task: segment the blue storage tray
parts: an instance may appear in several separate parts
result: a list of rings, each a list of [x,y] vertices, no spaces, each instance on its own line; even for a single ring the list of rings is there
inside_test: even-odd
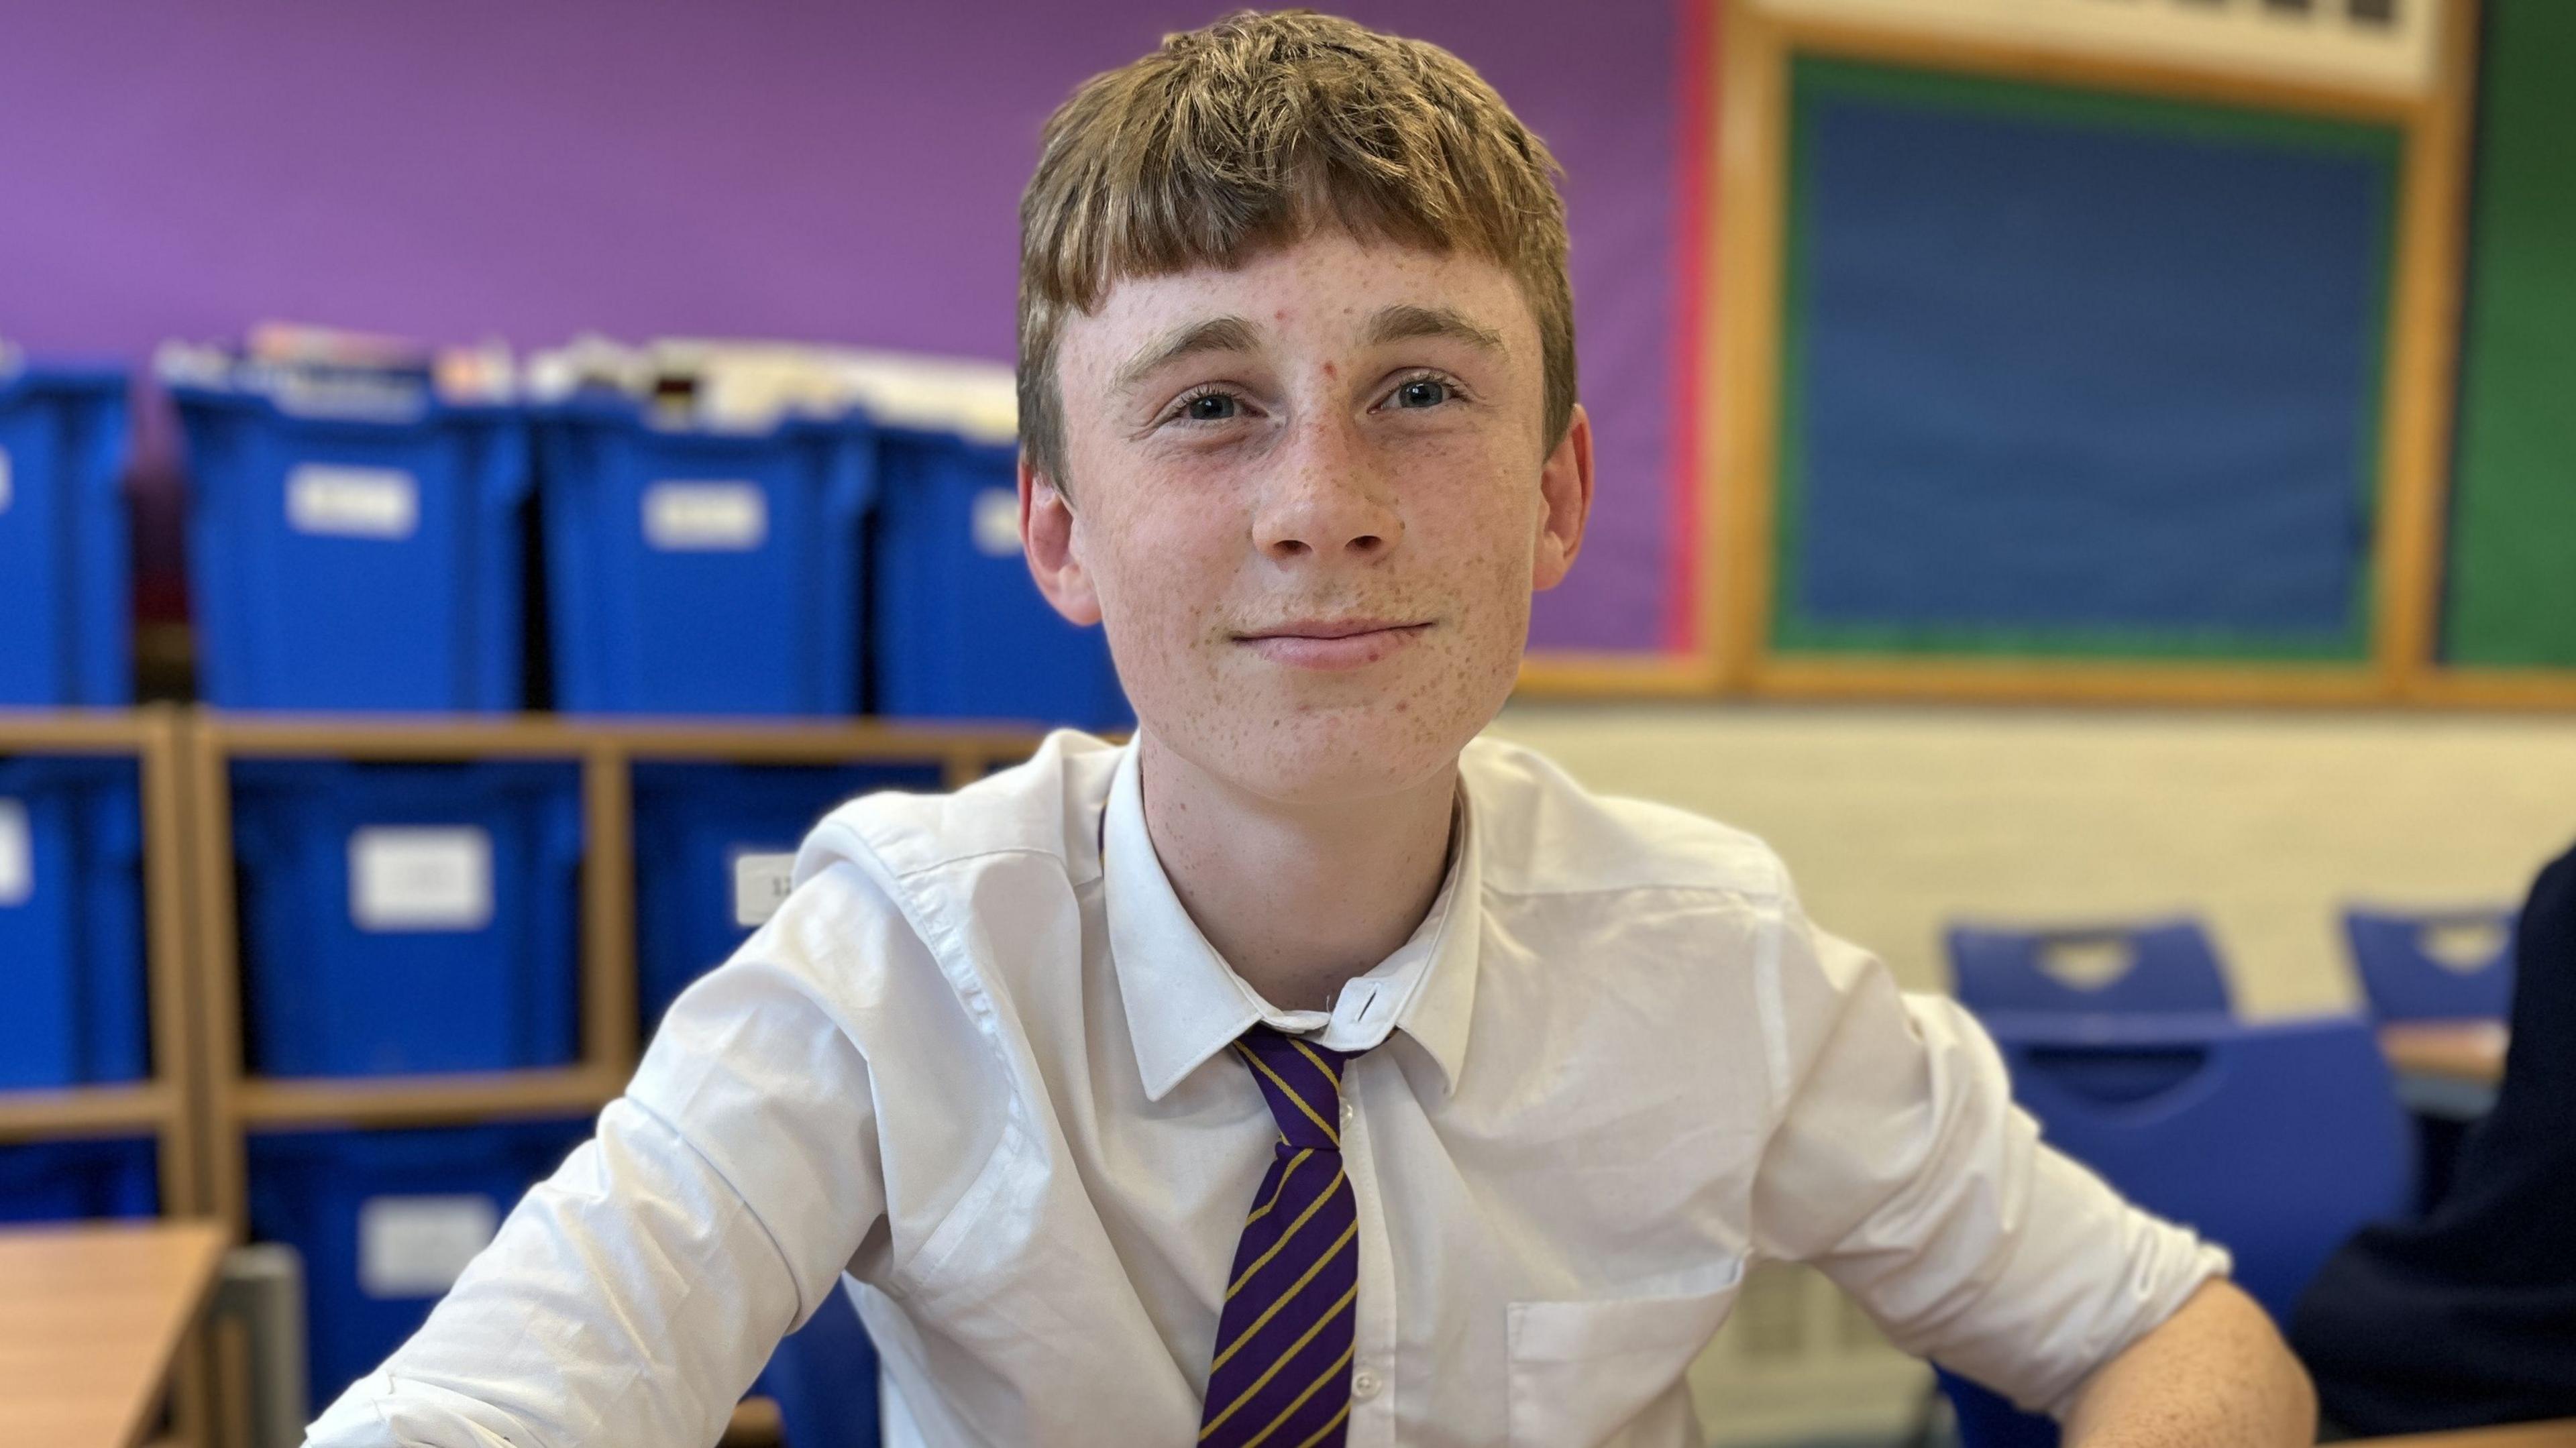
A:
[[[30,368],[0,373],[0,707],[118,706],[132,702],[130,572],[127,517],[120,489],[128,448],[127,381],[114,370]]]
[[[148,1073],[138,768],[131,760],[41,756],[0,757],[0,988],[8,1003],[0,1012],[0,1088],[49,1088],[138,1080]]]
[[[659,428],[624,400],[581,399],[546,412],[540,429],[550,630],[557,708],[577,712],[847,715],[859,707],[860,523],[872,493],[874,448],[864,421],[790,419],[765,432],[737,433]]]
[[[480,1218],[496,1225],[531,1185],[549,1175],[593,1130],[587,1120],[380,1132],[324,1132],[253,1136],[247,1144],[249,1221],[254,1239],[291,1244],[304,1258],[311,1385],[316,1409],[380,1363],[420,1326],[446,1288],[423,1277],[440,1263],[397,1259],[402,1247],[400,1218],[409,1215],[416,1245],[420,1224]],[[371,1202],[379,1202],[376,1240],[371,1244],[363,1227]]]
[[[1017,538],[1016,450],[939,432],[891,428],[880,431],[879,492],[871,533],[870,710],[890,716],[1012,719],[1104,729],[1132,728],[1133,717],[1118,682],[1103,630],[1076,627],[1058,615],[1036,587]]]
[[[695,978],[729,958],[753,929],[737,922],[734,863],[739,855],[791,854],[821,817],[846,799],[877,789],[938,790],[944,774],[937,764],[821,767],[646,763],[634,766],[633,789],[640,1025],[648,1037],[673,999]]]
[[[805,1326],[782,1340],[756,1386],[778,1403],[783,1436],[790,1448],[877,1448],[881,1435],[878,1357],[850,1298],[846,1283],[838,1283]]]
[[[576,1057],[578,920],[582,817],[578,766],[547,761],[432,765],[260,760],[235,763],[232,771],[247,1065],[265,1076],[352,1076],[529,1068],[567,1064]],[[438,831],[437,835],[359,835],[384,829]]]
[[[158,1212],[157,1144],[149,1138],[129,1139],[50,1141],[0,1145],[0,1223],[151,1217]]]
[[[532,474],[525,417],[514,408],[445,406],[427,393],[363,409],[300,402],[289,408],[262,391],[173,385],[190,452],[192,587],[200,646],[201,694],[223,708],[510,711],[522,705],[524,532]]]

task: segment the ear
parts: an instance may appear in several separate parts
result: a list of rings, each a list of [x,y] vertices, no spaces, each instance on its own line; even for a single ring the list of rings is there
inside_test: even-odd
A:
[[[1074,515],[1067,499],[1052,477],[1036,471],[1024,451],[1017,468],[1021,536],[1028,565],[1041,592],[1060,615],[1080,627],[1100,623],[1102,615],[1095,587],[1080,558],[1074,537]]]
[[[1594,458],[1587,413],[1579,403],[1573,407],[1565,434],[1544,462],[1540,482],[1543,506],[1533,558],[1533,589],[1543,591],[1554,587],[1566,577],[1580,548],[1594,494]]]

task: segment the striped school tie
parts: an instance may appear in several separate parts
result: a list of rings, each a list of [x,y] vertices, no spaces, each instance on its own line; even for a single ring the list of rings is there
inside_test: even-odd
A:
[[[1202,1448],[1342,1448],[1350,1405],[1357,1271],[1356,1212],[1340,1149],[1340,1078],[1350,1053],[1332,1051],[1257,1025],[1232,1045],[1261,1089],[1279,1131],[1274,1158],[1254,1199],[1227,1282],[1199,1438]]]

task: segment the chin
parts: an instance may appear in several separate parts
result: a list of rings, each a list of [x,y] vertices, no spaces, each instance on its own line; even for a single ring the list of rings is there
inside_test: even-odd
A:
[[[1338,707],[1288,706],[1263,711],[1236,727],[1186,740],[1158,730],[1161,738],[1239,788],[1282,804],[1319,805],[1383,798],[1419,786],[1446,770],[1495,712],[1464,700],[1442,700],[1415,693]]]

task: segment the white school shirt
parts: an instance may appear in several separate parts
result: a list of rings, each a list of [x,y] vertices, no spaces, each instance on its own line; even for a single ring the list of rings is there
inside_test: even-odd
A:
[[[1195,929],[1152,853],[1134,749],[1063,731],[1026,763],[949,796],[874,795],[840,807],[806,838],[781,912],[677,1004],[597,1135],[519,1205],[416,1336],[313,1425],[315,1445],[704,1446],[780,1339],[846,1283],[883,1361],[888,1441],[898,1448],[1193,1443],[1229,1264],[1276,1135],[1262,1095],[1227,1045],[1255,1021],[1314,1026],[1266,1009]],[[1593,795],[1529,750],[1482,739],[1465,750],[1457,842],[1439,902],[1398,955],[1342,995],[1321,1040],[1349,1050],[1342,1137],[1360,1233],[1350,1445],[1676,1448],[1701,1442],[1684,1378],[1757,1259],[1812,1261],[1854,1296],[1898,1343],[2051,1409],[2226,1265],[2222,1252],[2136,1209],[2038,1140],[1987,1037],[1949,1000],[1901,995],[1880,963],[1806,922],[1778,859],[1754,838],[1671,808]]]

